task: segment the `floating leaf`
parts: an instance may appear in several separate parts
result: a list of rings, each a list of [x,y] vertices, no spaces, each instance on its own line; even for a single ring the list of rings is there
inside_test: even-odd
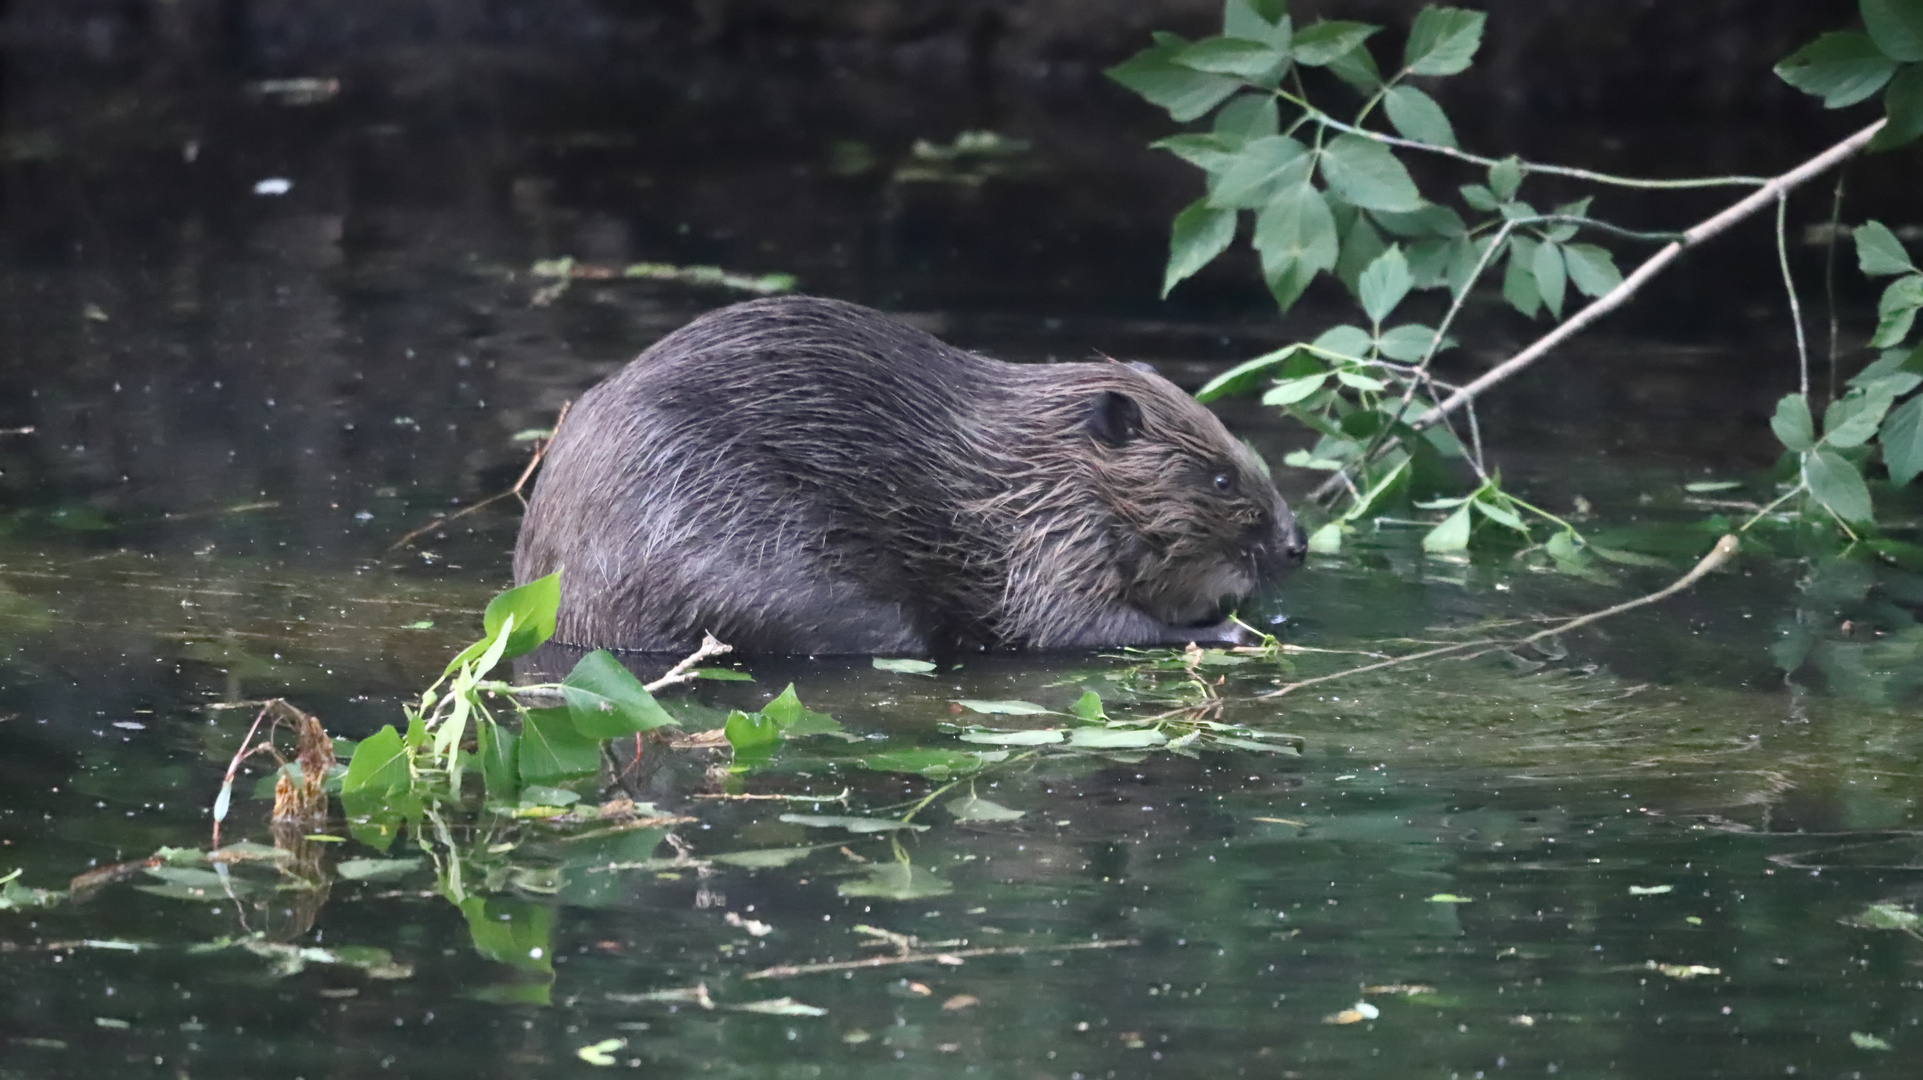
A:
[[[1201,269],[1227,249],[1234,239],[1238,216],[1235,210],[1210,208],[1208,199],[1204,197],[1177,214],[1172,226],[1169,255],[1162,292],[1164,298],[1180,282]]]
[[[1055,715],[1055,711],[1030,702],[1015,700],[986,700],[962,699],[955,703],[975,712],[994,715]]]
[[[1386,146],[1359,135],[1343,134],[1330,142],[1322,151],[1321,169],[1332,190],[1354,205],[1365,209],[1395,211],[1414,211],[1423,205],[1419,192],[1404,166]]]
[[[892,819],[871,818],[858,816],[784,814],[779,817],[780,822],[801,825],[812,828],[840,828],[858,834],[869,834],[905,830],[920,832],[928,830],[929,826]]]
[[[339,877],[349,880],[389,880],[400,877],[421,866],[421,858],[396,858],[388,859],[359,858],[344,860],[333,868]]]
[[[904,863],[893,862],[876,865],[865,878],[842,882],[837,891],[840,896],[901,900],[925,899],[946,895],[952,891],[954,885],[929,871]]]
[[[1892,1049],[1891,1045],[1884,1039],[1870,1034],[1853,1031],[1848,1035],[1853,1045],[1861,1049],[1881,1051],[1888,1051]]]
[[[1474,903],[1473,899],[1450,893],[1436,893],[1427,898],[1427,902],[1436,903],[1461,904]]]
[[[1055,728],[1017,731],[971,731],[962,733],[959,738],[964,741],[973,743],[1006,746],[1029,746],[1059,744],[1066,738],[1065,729]]]
[[[775,723],[783,735],[791,737],[837,733],[845,730],[832,716],[805,708],[800,702],[792,682],[784,690],[761,709],[758,715]]]
[[[1482,12],[1446,7],[1430,6],[1418,14],[1405,47],[1404,62],[1409,75],[1453,75],[1467,69],[1471,64],[1482,38],[1486,16]]]
[[[1628,894],[1634,896],[1657,895],[1669,894],[1673,889],[1672,885],[1665,884],[1653,886],[1628,886]]]
[[[600,1042],[580,1047],[576,1051],[577,1057],[588,1064],[599,1066],[612,1066],[616,1064],[615,1052],[626,1047],[627,1043],[624,1039],[612,1038]]]
[[[1091,727],[1075,729],[1069,733],[1068,745],[1072,748],[1109,750],[1114,749],[1139,749],[1163,745],[1168,741],[1165,735],[1155,729]]]
[[[731,1004],[723,1007],[730,1010],[777,1016],[817,1017],[827,1015],[829,1010],[801,1003],[790,997],[773,999],[739,1004]]]
[[[985,765],[1006,755],[1007,751],[972,752],[925,748],[868,753],[855,760],[861,767],[875,771],[909,773],[942,780],[979,771]]]
[[[945,804],[946,809],[959,821],[1010,821],[1022,818],[1026,812],[1011,809],[991,801],[968,795],[951,800]]]
[[[816,851],[835,846],[831,845],[809,845],[783,848],[755,849],[717,854],[708,857],[715,862],[751,869],[760,869],[784,867],[807,857]]]
[[[890,658],[874,657],[871,665],[876,669],[902,673],[923,674],[935,671],[937,665],[931,661],[908,658]]]
[[[1458,144],[1453,128],[1444,110],[1430,95],[1413,86],[1397,85],[1384,93],[1383,104],[1389,119],[1398,132],[1406,138],[1434,145],[1455,148]]]
[[[1090,690],[1084,692],[1070,708],[1070,713],[1080,719],[1091,722],[1107,720],[1107,716],[1100,695],[1094,691]]]
[[[563,681],[562,688],[570,717],[580,734],[593,739],[608,739],[635,734],[676,723],[632,673],[606,650],[595,650],[582,658]]]
[[[723,728],[724,736],[737,756],[746,755],[752,756],[761,751],[767,751],[779,743],[781,736],[780,728],[776,722],[760,713],[750,714],[736,710],[729,714]]]
[[[1845,921],[1849,924],[1872,929],[1891,930],[1913,930],[1923,923],[1923,917],[1894,904],[1883,903],[1869,906],[1861,913]]]

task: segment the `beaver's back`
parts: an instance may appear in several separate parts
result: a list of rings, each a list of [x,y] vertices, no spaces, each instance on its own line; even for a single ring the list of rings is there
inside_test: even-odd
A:
[[[961,506],[991,493],[981,448],[971,441],[981,410],[1009,398],[1009,365],[968,354],[918,330],[849,303],[794,297],[747,303],[709,314],[668,336],[578,401],[549,451],[516,549],[516,580],[525,581],[565,567],[558,640],[648,651],[684,649],[707,630],[749,652],[915,652],[933,637],[985,637],[969,614],[983,603],[949,566],[979,558],[985,540]]]

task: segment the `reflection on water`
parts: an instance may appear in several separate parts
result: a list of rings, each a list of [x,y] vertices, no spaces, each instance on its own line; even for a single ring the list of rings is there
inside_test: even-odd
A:
[[[1169,308],[1148,297],[1161,241],[1154,174],[1112,171],[1086,98],[1016,117],[1032,146],[1021,167],[942,164],[949,134],[870,115],[844,132],[790,99],[715,79],[648,115],[490,94],[519,84],[426,65],[411,100],[209,89],[205,112],[127,99],[57,145],[8,141],[9,213],[0,287],[0,878],[0,1055],[0,1076],[587,1072],[598,1064],[683,1074],[1496,1076],[1903,1075],[1918,1046],[1919,942],[1864,912],[1918,903],[1913,662],[1915,579],[1894,568],[1749,562],[1684,596],[1585,631],[1562,656],[1491,657],[1380,674],[1265,703],[1255,693],[1346,662],[1328,653],[1224,670],[1222,722],[1300,736],[1302,752],[1014,749],[970,782],[925,766],[986,748],[957,738],[961,698],[1067,706],[1092,688],[1118,713],[1153,709],[1114,658],[988,658],[931,676],[807,662],[756,664],[756,682],[707,686],[683,710],[692,729],[767,700],[789,683],[852,736],[800,742],[743,776],[713,750],[662,748],[562,819],[446,813],[430,857],[408,836],[379,851],[335,821],[342,842],[303,840],[330,876],[303,885],[260,860],[213,865],[179,854],[43,908],[34,895],[88,871],[207,844],[211,803],[259,699],[284,694],[349,738],[387,724],[476,630],[480,606],[505,580],[517,511],[503,502],[395,551],[404,532],[509,486],[525,460],[523,433],[662,333],[736,294],[688,282],[581,278],[539,304],[535,261],[715,265],[894,308],[956,342],[1025,361],[1105,353],[1151,360],[1186,385],[1321,318],[1284,327],[1232,286]],[[1681,481],[1765,469],[1775,453],[1761,418],[1784,387],[1722,377],[1756,350],[1623,340],[1592,343],[1489,407],[1483,431],[1511,481],[1558,510],[1577,501],[1674,563],[1592,583],[1493,562],[1429,560],[1393,530],[1296,575],[1272,614],[1295,645],[1381,651],[1477,624],[1598,608],[1665,583],[1712,541]],[[271,844],[257,767],[240,780],[228,836]],[[1228,417],[1274,460],[1303,439],[1234,404]],[[908,829],[872,834],[792,817],[897,817],[934,793]],[[1472,361],[1521,331],[1495,314],[1471,312]],[[703,134],[719,98],[744,117],[728,139]],[[913,752],[918,770],[862,768],[857,758]]]

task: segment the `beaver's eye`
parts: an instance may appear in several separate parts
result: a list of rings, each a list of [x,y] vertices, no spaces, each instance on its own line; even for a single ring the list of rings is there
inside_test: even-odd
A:
[[[1233,474],[1222,472],[1214,475],[1212,479],[1213,485],[1218,492],[1226,494],[1234,491],[1236,486]]]

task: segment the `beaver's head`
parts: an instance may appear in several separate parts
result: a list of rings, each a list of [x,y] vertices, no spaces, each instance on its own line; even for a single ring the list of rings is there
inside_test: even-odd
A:
[[[1128,364],[1102,365],[1100,383],[1087,398],[1086,428],[1095,462],[1091,472],[1096,497],[1107,506],[1121,535],[1114,537],[1128,601],[1166,624],[1181,626],[1216,620],[1235,602],[1276,580],[1301,561],[1306,550],[1305,534],[1255,455],[1198,402],[1159,376]]]

